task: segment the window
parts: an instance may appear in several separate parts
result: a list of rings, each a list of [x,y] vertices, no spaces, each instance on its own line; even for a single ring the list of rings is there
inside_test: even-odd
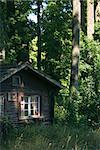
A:
[[[3,49],[1,50],[0,51],[0,61],[4,60],[5,58],[5,50]]]
[[[17,92],[9,92],[8,91],[7,96],[8,101],[16,101],[17,99]]]
[[[3,58],[3,55],[0,54],[0,60],[4,59]]]
[[[40,96],[39,95],[35,95],[35,96],[30,97],[32,96],[28,96],[22,97],[21,102],[21,118],[25,118],[30,117],[38,118],[40,115]]]
[[[4,96],[0,95],[0,115],[1,117],[3,113],[4,103]]]
[[[13,76],[12,81],[13,86],[18,86],[22,83],[21,82],[20,76]]]

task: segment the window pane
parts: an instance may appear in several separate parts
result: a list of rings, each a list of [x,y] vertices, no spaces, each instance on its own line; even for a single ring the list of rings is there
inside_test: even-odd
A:
[[[19,85],[19,78],[16,77],[14,81],[15,81],[15,84]]]
[[[31,115],[34,115],[34,110],[31,110]]]
[[[38,102],[38,97],[36,97],[35,102],[39,103]]]
[[[8,94],[8,101],[9,101],[13,100],[12,93],[10,91]]]
[[[21,111],[21,115],[22,117],[25,116],[25,112],[23,111]]]
[[[28,104],[25,104],[25,109],[28,109]]]
[[[28,116],[28,111],[25,111],[25,116]]]
[[[38,103],[33,104],[35,105],[35,109],[39,108],[38,107]]]
[[[28,97],[24,97],[24,101],[28,103]]]
[[[34,109],[34,105],[35,104],[31,103],[31,109]]]
[[[36,109],[35,111],[35,115],[38,115],[38,111]]]
[[[18,76],[14,76],[13,79],[13,85],[20,85],[20,77]]]
[[[34,100],[34,96],[31,97],[31,102],[34,102],[35,98]]]

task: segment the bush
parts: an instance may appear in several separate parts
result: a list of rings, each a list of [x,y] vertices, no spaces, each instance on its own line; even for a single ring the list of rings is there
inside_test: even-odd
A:
[[[0,135],[0,139],[3,144],[7,144],[9,138],[11,141],[11,137],[15,134],[16,134],[16,129],[14,125],[10,120],[8,117],[3,117],[2,119],[1,117],[0,124],[0,133],[1,131]]]

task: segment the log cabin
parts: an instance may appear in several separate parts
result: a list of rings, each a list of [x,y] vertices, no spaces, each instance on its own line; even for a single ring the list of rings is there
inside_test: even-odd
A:
[[[0,117],[7,117],[15,124],[29,122],[41,121],[45,122],[50,123],[53,121],[54,115],[54,98],[62,87],[61,84],[42,72],[33,68],[30,64],[30,63],[27,62],[22,64],[16,65],[6,65],[4,64],[0,65]]]

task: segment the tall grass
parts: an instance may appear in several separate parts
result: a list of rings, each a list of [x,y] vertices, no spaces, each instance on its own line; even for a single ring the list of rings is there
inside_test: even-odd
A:
[[[55,124],[51,126],[35,125],[27,125],[23,127],[18,128],[15,132],[10,131],[6,138],[1,140],[1,148],[0,150],[100,150],[100,130],[94,130],[90,129],[87,127],[83,128],[81,127],[79,128],[75,127],[71,127],[59,125],[55,125]]]

